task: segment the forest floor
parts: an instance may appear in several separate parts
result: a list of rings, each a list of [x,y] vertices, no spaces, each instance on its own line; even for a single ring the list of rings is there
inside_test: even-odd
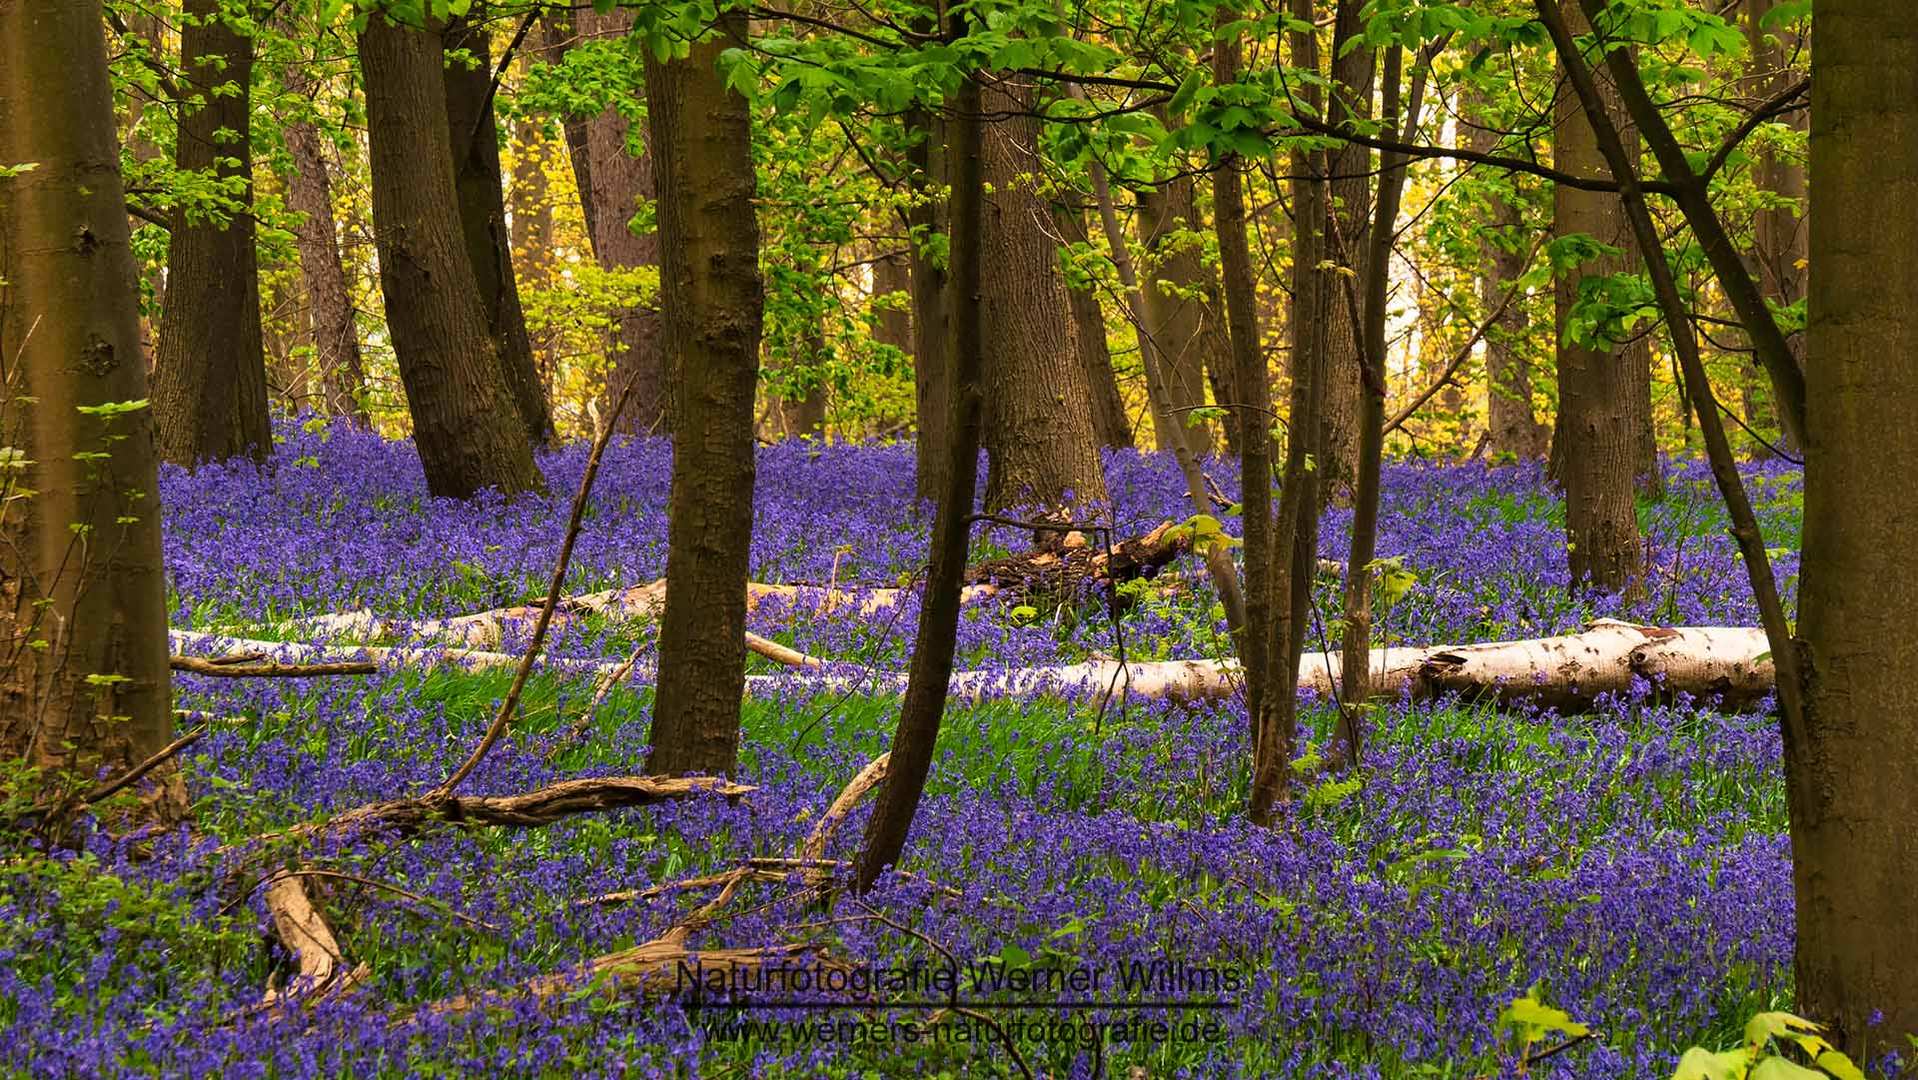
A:
[[[1779,741],[1772,719],[1638,696],[1576,718],[1448,703],[1376,709],[1362,773],[1306,776],[1279,829],[1245,823],[1246,723],[1241,706],[1026,699],[952,707],[904,869],[867,898],[824,905],[798,879],[746,881],[691,938],[699,949],[805,943],[829,960],[894,974],[957,961],[964,1012],[904,991],[880,996],[920,1004],[834,1012],[802,992],[781,1008],[691,1009],[591,982],[533,994],[538,979],[658,937],[722,890],[703,885],[612,903],[592,899],[723,873],[749,858],[793,858],[836,793],[888,744],[896,702],[753,659],[753,670],[786,676],[745,705],[740,777],[753,792],[575,817],[541,828],[430,829],[404,838],[360,835],[221,851],[221,845],[434,786],[468,753],[507,690],[511,673],[404,669],[318,680],[176,678],[176,705],[226,719],[184,755],[193,825],[135,841],[96,838],[81,859],[0,859],[0,1072],[71,1075],[988,1075],[1475,1077],[1508,1073],[1522,1053],[1497,1018],[1528,987],[1594,1033],[1531,1067],[1531,1076],[1653,1077],[1690,1044],[1732,1045],[1751,1012],[1789,1005],[1792,912]],[[455,504],[426,498],[408,446],[315,426],[286,428],[269,468],[208,468],[162,482],[174,626],[268,637],[290,619],[361,608],[418,620],[536,601],[543,593],[586,453],[576,446],[545,457],[551,497]],[[1749,592],[1703,468],[1673,462],[1667,498],[1641,508],[1651,583],[1642,601],[1575,597],[1566,586],[1561,508],[1536,467],[1389,465],[1378,546],[1414,579],[1381,613],[1378,644],[1459,642],[1556,634],[1602,614],[1667,625],[1755,625]],[[754,580],[897,586],[924,559],[926,522],[911,500],[911,448],[780,445],[760,453]],[[1184,574],[1130,587],[1121,643],[1102,603],[993,598],[966,608],[961,667],[1020,667],[1126,653],[1131,659],[1230,655],[1216,609]],[[574,776],[642,773],[651,692],[640,677],[597,696],[593,678],[539,672],[518,721],[462,792],[514,794]],[[650,442],[611,448],[572,564],[569,593],[643,583],[663,574],[669,453]],[[305,882],[364,982],[309,1008],[257,1009],[284,955],[271,944],[260,882],[267,867],[331,871]],[[772,603],[754,609],[752,630],[859,671],[902,669],[917,605],[874,616]],[[1186,516],[1171,462],[1122,453],[1108,459],[1119,536]],[[1766,465],[1751,472],[1782,582],[1792,588],[1801,500],[1797,473]],[[651,656],[656,626],[587,618],[561,627],[552,654],[610,660]],[[867,806],[834,834],[827,857],[853,856]],[[1326,519],[1322,555],[1343,559],[1347,512]],[[1184,974],[1141,989],[1127,975],[1157,960]],[[1010,528],[989,534],[973,556],[1025,547]],[[1322,581],[1317,608],[1335,635],[1338,590]],[[1328,703],[1308,702],[1304,720],[1323,742]],[[1096,1048],[1081,1038],[1088,1020],[1115,1024]],[[1012,971],[1043,985],[993,988]],[[1236,467],[1208,468],[1229,495]]]

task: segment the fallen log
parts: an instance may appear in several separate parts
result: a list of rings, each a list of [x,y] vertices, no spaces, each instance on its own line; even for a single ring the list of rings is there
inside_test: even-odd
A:
[[[1372,650],[1370,683],[1376,697],[1427,700],[1451,694],[1508,705],[1527,704],[1570,712],[1588,710],[1600,694],[1629,694],[1636,680],[1646,680],[1664,693],[1716,698],[1724,709],[1750,708],[1772,691],[1775,677],[1764,633],[1759,628],[1639,626],[1613,620],[1598,620],[1579,633],[1537,639],[1456,645],[1382,647]],[[1002,671],[954,672],[950,693],[972,702],[1052,694],[1194,702],[1227,698],[1240,691],[1243,676],[1236,661],[1207,659],[1120,663],[1110,660]],[[305,661],[373,657],[393,666],[452,664],[480,667],[516,666],[518,657],[474,650],[327,646],[252,641],[173,631],[175,647],[203,640],[224,649],[282,649]],[[807,667],[782,675],[748,675],[746,693],[756,697],[792,688],[796,679],[819,691],[889,695],[903,692],[905,677],[897,673],[834,674]],[[1304,654],[1297,687],[1330,697],[1341,662],[1338,651]],[[623,678],[632,671],[628,662],[546,659],[551,670]]]
[[[297,973],[284,985],[269,985],[258,1008],[275,1015],[292,1003],[311,1005],[346,992],[370,975],[370,968],[363,963],[349,970],[344,967],[343,953],[336,937],[305,891],[300,874],[275,876],[268,884],[263,898],[277,938],[293,957]]]
[[[1765,635],[1759,628],[1711,627],[1651,627],[1599,619],[1579,633],[1534,639],[1451,646],[1387,647],[1371,650],[1372,698],[1430,700],[1455,694],[1463,698],[1576,712],[1590,710],[1600,695],[1629,695],[1640,680],[1664,696],[1682,693],[1715,700],[1722,709],[1752,708],[1772,692],[1775,676]],[[1198,701],[1230,697],[1242,686],[1242,670],[1234,660],[1175,660],[1122,665],[1109,661],[1004,672],[970,672],[955,674],[953,694],[973,700],[1051,693],[1092,692],[1094,699],[1123,694],[1151,700]],[[1341,665],[1340,652],[1305,653],[1297,687],[1331,697]]]
[[[1191,547],[1189,538],[1169,521],[1140,536],[1114,544],[1111,550],[1089,543],[1082,533],[1071,532],[1022,554],[982,562],[968,569],[961,603],[973,603],[1008,591],[1022,595],[1059,588],[1062,583],[1114,584],[1153,574]],[[365,641],[387,636],[437,640],[473,649],[502,644],[514,625],[530,625],[539,613],[538,605],[514,605],[470,614],[417,622],[385,618],[365,609],[301,618],[278,625],[277,633]],[[903,588],[849,585],[775,584],[751,582],[747,585],[748,612],[771,599],[828,613],[851,609],[861,616],[874,616],[895,609],[911,591]],[[663,614],[667,582],[662,578],[648,583],[562,598],[554,613],[555,625],[592,615],[616,621],[656,619]],[[794,660],[761,653],[785,664]]]

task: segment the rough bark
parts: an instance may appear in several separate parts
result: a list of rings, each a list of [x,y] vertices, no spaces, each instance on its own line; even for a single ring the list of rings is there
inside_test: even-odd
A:
[[[312,340],[325,392],[323,401],[327,414],[366,423],[364,367],[353,306],[340,253],[332,197],[331,179],[322,136],[311,119],[295,119],[287,124],[285,138],[293,169],[286,179],[287,206],[302,217],[294,232],[308,307]],[[294,90],[317,91],[317,84],[296,67],[290,81]]]
[[[1090,392],[1072,347],[1069,301],[1051,232],[1051,209],[1033,181],[1039,170],[1039,122],[1032,114],[1036,91],[1025,75],[998,76],[981,89],[984,106],[993,117],[984,134],[984,166],[988,191],[984,219],[984,258],[994,269],[981,280],[986,342],[984,442],[989,460],[985,502],[989,510],[1031,505],[1058,510],[1101,505],[1106,501],[1105,480],[1093,430]]]
[[[504,379],[525,430],[536,444],[554,439],[553,420],[534,358],[521,307],[506,216],[498,136],[492,100],[492,67],[487,25],[477,5],[473,16],[448,20],[443,33],[444,49],[470,53],[470,60],[449,63],[444,70],[446,119],[458,209],[467,255]]]
[[[35,163],[35,169],[0,181],[0,349],[10,376],[0,388],[0,439],[13,455],[3,478],[8,506],[0,549],[0,759],[73,776],[64,778],[89,788],[96,769],[122,774],[173,740],[153,418],[149,409],[89,414],[80,410],[149,398],[137,309],[138,298],[99,2],[57,4],[0,3],[0,163]],[[171,765],[162,765],[148,805],[162,818],[184,811],[184,791]]]
[[[1201,456],[1214,452],[1215,436],[1213,424],[1193,416],[1190,410],[1206,403],[1206,371],[1218,366],[1217,353],[1230,350],[1218,312],[1216,285],[1204,266],[1193,178],[1184,174],[1157,186],[1142,187],[1136,194],[1144,249],[1148,254],[1142,275],[1144,320],[1157,351],[1166,391],[1164,405],[1155,404],[1153,418],[1160,448],[1167,448],[1166,425],[1180,423],[1190,450]]]
[[[1495,459],[1506,457],[1520,460],[1545,458],[1552,431],[1534,412],[1532,370],[1524,344],[1531,329],[1523,304],[1505,302],[1506,292],[1526,271],[1524,224],[1519,207],[1501,188],[1512,181],[1504,177],[1488,177],[1486,194],[1488,226],[1480,235],[1481,270],[1478,291],[1485,312],[1502,311],[1485,333],[1487,388],[1487,452]],[[1492,121],[1478,95],[1468,95],[1465,102],[1466,122],[1459,126],[1469,149],[1483,153],[1494,152],[1499,141]]]
[[[388,326],[413,420],[414,436],[431,493],[464,498],[488,486],[510,493],[541,487],[527,430],[504,378],[465,247],[455,194],[446,113],[441,40],[438,31],[398,26],[374,15],[358,38],[366,97],[375,233]]]
[[[1362,409],[1359,390],[1363,348],[1362,335],[1335,295],[1330,303],[1324,333],[1327,353],[1318,484],[1321,503],[1352,491],[1356,482]],[[1371,150],[1349,141],[1327,154],[1329,224],[1322,257],[1363,276],[1372,207]],[[1362,122],[1371,118],[1376,62],[1374,49],[1353,43],[1364,33],[1366,0],[1337,0],[1330,68],[1333,81],[1328,119],[1338,125]],[[1336,294],[1337,281],[1327,283]]]
[[[222,18],[220,0],[188,0],[183,19],[180,85],[191,101],[182,104],[175,155],[176,167],[245,183],[240,209],[221,220],[176,209],[170,232],[167,290],[151,387],[160,454],[164,460],[187,466],[247,454],[262,459],[271,449],[265,357],[260,318],[260,292],[252,202],[252,170],[249,138],[253,41]]]
[[[1633,482],[1640,448],[1634,394],[1639,365],[1628,360],[1628,348],[1606,348],[1565,341],[1564,328],[1578,296],[1579,278],[1635,270],[1631,238],[1616,194],[1582,191],[1561,184],[1555,188],[1555,233],[1560,236],[1587,234],[1600,242],[1627,250],[1622,256],[1603,257],[1558,275],[1555,282],[1555,328],[1559,406],[1553,456],[1557,477],[1564,491],[1569,570],[1579,587],[1618,592],[1638,581],[1641,568]],[[1569,88],[1562,88],[1558,101],[1553,155],[1555,169],[1582,177],[1609,176],[1589,120]],[[1620,113],[1616,95],[1608,82],[1600,83],[1609,113]],[[1578,32],[1589,32],[1581,15],[1569,10]]]
[[[1131,427],[1112,364],[1104,307],[1095,282],[1089,282],[1084,289],[1068,286],[1075,351],[1089,387],[1095,438],[1101,446],[1130,449],[1133,445]],[[1063,237],[1082,238],[1087,235],[1083,214],[1062,205],[1054,205],[1054,216]]]
[[[988,173],[979,74],[964,79],[955,97],[947,158],[951,165],[950,217],[952,236],[948,310],[950,317],[951,398],[944,489],[936,513],[927,585],[898,724],[888,754],[887,777],[867,827],[856,871],[856,887],[864,891],[901,858],[928,775],[950,687],[983,426],[986,318],[983,308],[982,264],[987,252],[985,177]]]
[[[720,15],[715,36],[693,45],[687,58],[661,62],[648,54],[645,75],[658,191],[664,341],[677,384],[674,392],[675,448],[669,504],[668,577],[681,584],[668,593],[660,636],[661,675],[651,735],[650,768],[659,774],[728,773],[736,764],[744,659],[745,584],[751,543],[754,472],[754,409],[763,308],[749,103],[727,87],[717,65],[721,52],[746,40],[747,15],[737,10]]]
[[[1918,862],[1918,822],[1911,793],[1918,788],[1918,652],[1910,648],[1909,631],[1918,615],[1918,578],[1911,572],[1918,527],[1907,500],[1918,455],[1918,383],[1909,359],[1918,348],[1918,206],[1908,162],[1918,155],[1918,27],[1905,11],[1860,0],[1820,0],[1814,65],[1810,173],[1809,391],[1805,521],[1798,625],[1808,707],[1804,742],[1786,741],[1797,909],[1796,1012],[1836,1025],[1841,1040],[1854,1048],[1880,1037],[1870,1029],[1872,1009],[1883,1010],[1882,1033],[1918,1032],[1918,983],[1906,958],[1918,952],[1918,921],[1911,917],[1911,867]]]

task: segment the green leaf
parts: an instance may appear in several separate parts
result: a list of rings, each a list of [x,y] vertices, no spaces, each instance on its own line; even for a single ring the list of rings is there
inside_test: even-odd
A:
[[[1749,1065],[1750,1055],[1744,1050],[1715,1052],[1699,1047],[1692,1047],[1683,1054],[1671,1080],[1743,1080]]]
[[[1837,1080],[1866,1080],[1864,1073],[1848,1056],[1836,1050],[1828,1050],[1817,1055],[1814,1063]]]
[[[1774,1056],[1765,1059],[1757,1064],[1749,1074],[1749,1080],[1828,1080],[1825,1074],[1796,1064],[1785,1058]]]
[[[1185,78],[1166,106],[1170,115],[1179,116],[1185,113],[1204,82],[1203,72],[1195,68]]]

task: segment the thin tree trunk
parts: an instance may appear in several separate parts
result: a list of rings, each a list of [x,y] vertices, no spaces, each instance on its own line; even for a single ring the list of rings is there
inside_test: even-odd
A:
[[[985,211],[981,92],[976,76],[960,83],[946,127],[951,143],[946,153],[951,169],[950,317],[951,409],[945,480],[935,519],[928,577],[899,721],[891,746],[886,779],[868,824],[856,872],[856,888],[867,891],[886,867],[896,865],[903,852],[931,765],[951,679],[982,431],[985,328],[982,307]]]
[[[827,390],[820,378],[819,366],[823,361],[825,343],[823,326],[815,322],[803,339],[804,356],[789,359],[786,366],[799,369],[797,380],[804,388],[798,397],[780,397],[776,404],[781,436],[787,438],[808,438],[823,439],[825,435],[827,411]]]
[[[736,764],[744,665],[745,588],[752,536],[754,471],[754,408],[763,313],[750,103],[727,87],[717,66],[721,52],[744,44],[749,20],[742,9],[721,14],[713,37],[692,46],[688,57],[662,62],[647,54],[645,73],[658,190],[664,339],[677,383],[674,395],[675,436],[669,514],[667,573],[675,585],[668,593],[660,634],[660,677],[650,742],[650,771],[659,774],[730,773]]]
[[[1909,639],[1918,611],[1912,568],[1918,530],[1908,499],[1918,454],[1918,383],[1910,360],[1918,351],[1918,205],[1910,196],[1909,162],[1918,158],[1918,27],[1904,8],[1852,0],[1823,0],[1818,4],[1811,115],[1808,430],[1804,539],[1798,629],[1807,702],[1802,738],[1785,738],[1796,901],[1796,1013],[1835,1025],[1838,1040],[1855,1050],[1879,1046],[1872,1013],[1882,1011],[1881,1033],[1918,1031],[1918,983],[1906,958],[1918,953],[1918,921],[1911,917],[1911,867],[1918,863],[1918,813],[1914,812],[1912,776],[1918,775],[1918,656]]]
[[[1249,745],[1258,745],[1264,698],[1270,685],[1270,640],[1272,636],[1273,529],[1271,499],[1273,417],[1269,370],[1260,341],[1255,280],[1248,243],[1242,172],[1245,164],[1237,155],[1225,155],[1213,175],[1214,218],[1221,258],[1222,299],[1232,356],[1233,392],[1226,404],[1241,416],[1241,491],[1246,619],[1238,650],[1243,661]],[[1213,76],[1216,85],[1236,83],[1242,62],[1242,45],[1236,33],[1224,32],[1214,49]],[[1216,12],[1215,25],[1222,30],[1238,17],[1227,7]]]
[[[1155,411],[1177,417],[1167,403],[1173,396],[1168,384],[1164,350],[1146,323],[1148,304],[1127,247],[1125,231],[1119,222],[1107,173],[1099,162],[1091,162],[1089,171],[1103,226],[1139,340],[1150,404]],[[1232,557],[1223,544],[1212,545],[1200,552],[1226,615],[1229,632],[1241,640],[1246,623],[1245,602]],[[1188,440],[1189,431],[1180,423],[1168,423],[1162,431],[1168,441],[1162,448],[1171,451],[1185,481],[1189,503],[1195,517],[1210,515],[1215,507],[1197,456]]]
[[[459,212],[467,255],[503,376],[526,431],[535,444],[548,443],[555,435],[550,408],[543,391],[521,307],[506,216],[498,137],[492,101],[493,70],[486,23],[478,4],[470,16],[448,20],[443,36],[446,50],[462,49],[471,54],[471,62],[449,64],[445,69],[445,110]]]
[[[1059,511],[1105,504],[1106,488],[1092,422],[1091,395],[1072,346],[1068,298],[1051,233],[1051,206],[1034,188],[1032,177],[1038,166],[1039,121],[1033,116],[1035,88],[1024,75],[1001,75],[981,89],[985,106],[994,116],[984,135],[984,164],[989,192],[985,214],[985,258],[995,269],[982,280],[987,342],[984,438],[988,459],[986,506],[994,510],[1031,505]]]
[[[1341,674],[1344,700],[1340,715],[1340,735],[1351,765],[1361,761],[1363,742],[1361,702],[1367,700],[1372,617],[1372,567],[1376,554],[1387,386],[1386,343],[1389,272],[1408,160],[1402,155],[1382,151],[1377,201],[1364,262],[1360,394],[1361,407],[1355,500],[1344,595],[1345,621],[1342,648],[1346,660]],[[1381,115],[1389,130],[1401,126],[1400,109],[1402,50],[1395,44],[1384,47]],[[1422,63],[1414,77],[1409,116],[1402,125],[1408,139],[1416,130],[1429,60]]]
[[[0,163],[35,163],[36,169],[0,181],[0,357],[6,357],[8,377],[0,386],[0,436],[9,450],[0,577],[0,760],[20,760],[54,782],[90,787],[98,769],[121,775],[172,741],[172,721],[153,413],[132,404],[149,398],[138,320],[138,298],[99,2],[78,0],[59,4],[0,4]],[[185,811],[184,787],[170,764],[155,771],[147,806],[158,818],[174,818]],[[8,799],[42,794],[12,788],[26,777],[11,772],[2,786]]]
[[[1187,447],[1200,456],[1214,452],[1213,427],[1191,411],[1205,404],[1207,357],[1219,339],[1202,298],[1208,292],[1202,257],[1202,244],[1197,242],[1194,180],[1183,174],[1163,184],[1141,187],[1136,194],[1143,244],[1148,256],[1140,282],[1144,305],[1143,321],[1156,349],[1165,388],[1163,400],[1154,400],[1152,414],[1160,448],[1171,447],[1167,428],[1178,424]]]
[[[1315,573],[1322,455],[1324,386],[1328,373],[1328,342],[1325,331],[1332,309],[1330,297],[1336,274],[1320,265],[1330,256],[1326,233],[1332,222],[1326,181],[1329,156],[1320,150],[1295,149],[1291,156],[1295,234],[1293,250],[1292,380],[1289,425],[1279,512],[1274,541],[1272,579],[1274,627],[1268,665],[1271,690],[1263,698],[1254,757],[1248,816],[1257,824],[1271,824],[1275,803],[1284,796],[1294,747],[1297,695],[1284,689],[1296,685]],[[1317,71],[1318,43],[1312,23],[1313,0],[1292,0],[1292,17],[1308,27],[1291,33],[1292,66]],[[1317,86],[1296,90],[1304,110],[1315,111],[1321,99]]]
[[[916,428],[915,493],[920,500],[936,500],[945,494],[951,456],[947,451],[951,417],[950,296],[947,287],[948,270],[943,257],[937,257],[930,245],[935,235],[948,227],[933,192],[946,181],[945,119],[924,109],[909,112],[907,125],[915,140],[907,152],[915,201],[906,214],[910,244]]]
[[[1549,449],[1551,428],[1539,420],[1534,410],[1532,368],[1524,346],[1530,329],[1523,303],[1507,303],[1485,335],[1487,387],[1487,452],[1495,459],[1543,459]],[[1489,227],[1480,233],[1481,270],[1478,293],[1485,312],[1498,311],[1508,290],[1526,271],[1524,224],[1517,202],[1496,189],[1486,192]],[[1482,95],[1468,93],[1463,104],[1466,116],[1459,129],[1468,148],[1482,153],[1495,150],[1499,141]],[[1488,183],[1507,184],[1511,179],[1494,177]]]
[[[464,242],[454,188],[445,101],[441,38],[437,30],[398,26],[372,15],[358,40],[365,85],[375,233],[388,326],[413,420],[414,436],[431,493],[465,498],[488,486],[509,493],[541,488],[543,481],[533,462],[528,434],[499,363]]]
[[[181,84],[193,103],[182,105],[175,157],[177,168],[243,182],[242,208],[221,221],[177,210],[170,232],[166,308],[162,316],[152,389],[159,450],[162,459],[187,466],[247,454],[263,459],[271,447],[252,196],[252,170],[249,140],[253,41],[227,23],[218,0],[188,0],[182,33]]]
[[[324,403],[327,414],[367,424],[364,366],[352,302],[337,237],[330,176],[322,136],[310,119],[289,121],[284,134],[293,169],[287,180],[287,206],[303,217],[294,234],[307,300],[315,358],[325,390]],[[317,92],[317,86],[297,64],[290,72],[291,90]]]
[[[1130,449],[1133,445],[1131,427],[1113,369],[1104,310],[1095,282],[1082,289],[1068,286],[1075,350],[1090,390],[1094,433],[1101,446]],[[1061,235],[1070,238],[1087,236],[1083,215],[1061,204],[1054,204],[1054,216]]]
[[[508,198],[511,215],[511,255],[529,290],[551,289],[555,275],[553,203],[546,174],[549,147],[538,122],[523,117],[515,122],[512,134],[513,162]],[[559,367],[551,328],[534,341],[530,327],[528,331],[543,401],[552,401]],[[533,57],[546,52],[544,24],[535,24],[520,53],[518,63],[522,78]]]
[[[1560,184],[1555,191],[1555,233],[1560,236],[1583,234],[1627,252],[1620,256],[1604,257],[1556,277],[1555,292],[1559,408],[1553,453],[1558,477],[1564,491],[1569,570],[1578,587],[1611,592],[1627,589],[1639,579],[1641,568],[1633,482],[1640,451],[1633,396],[1638,367],[1624,355],[1630,350],[1597,348],[1565,340],[1565,325],[1577,300],[1580,276],[1629,272],[1637,267],[1629,249],[1634,246],[1616,194],[1583,191]],[[1553,165],[1563,172],[1587,177],[1606,174],[1591,122],[1572,93],[1559,94]],[[1602,89],[1614,117],[1619,112],[1615,95],[1606,84]],[[1575,32],[1587,32],[1581,15]]]
[[[1805,168],[1803,163],[1782,158],[1776,152],[1762,149],[1753,168],[1753,182],[1760,190],[1769,192],[1789,204],[1765,207],[1754,212],[1752,261],[1757,282],[1765,299],[1781,306],[1790,306],[1805,297],[1809,234],[1804,210],[1807,193]],[[1773,8],[1775,0],[1745,0],[1753,76],[1748,82],[1755,98],[1764,100],[1788,88],[1795,76],[1789,66],[1799,47],[1798,35],[1787,27],[1765,28],[1760,23]],[[1794,334],[1786,340],[1794,362],[1802,372],[1806,353],[1804,334]],[[1796,110],[1778,119],[1802,133],[1810,121],[1805,110]],[[1779,448],[1790,454],[1799,451],[1781,422]]]

